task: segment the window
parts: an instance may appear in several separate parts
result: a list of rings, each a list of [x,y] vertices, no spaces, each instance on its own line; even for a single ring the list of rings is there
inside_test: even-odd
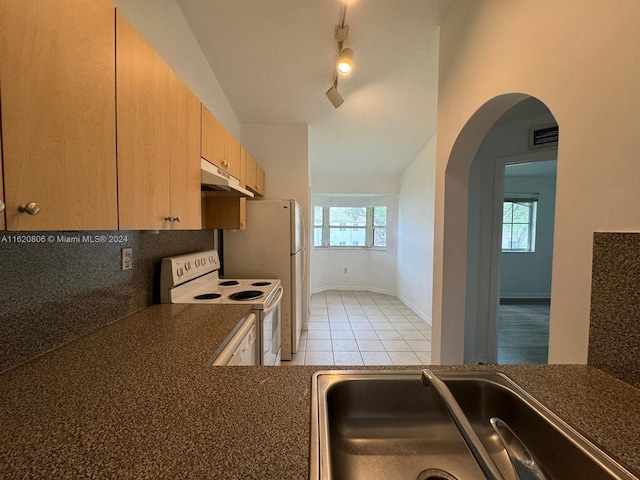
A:
[[[502,244],[502,252],[535,252],[535,241],[536,219],[538,194],[506,194],[503,205]]]
[[[314,206],[314,247],[339,247],[382,248],[386,247],[386,230],[387,216],[386,207],[326,207]]]

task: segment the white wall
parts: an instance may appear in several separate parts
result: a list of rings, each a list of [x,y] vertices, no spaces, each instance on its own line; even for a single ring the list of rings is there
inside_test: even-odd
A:
[[[309,167],[308,142],[308,126],[297,124],[251,124],[242,126],[242,142],[246,149],[252,156],[265,170],[265,194],[264,199],[295,199],[300,203],[307,234],[305,254],[306,276],[304,282],[304,295],[303,310],[306,324],[308,311],[309,281],[308,267],[310,263],[310,253],[311,231]]]
[[[432,299],[433,251],[434,202],[436,137],[433,137],[418,154],[404,172],[401,178],[398,213],[398,227],[397,286],[398,296],[420,316],[431,323]]]
[[[119,10],[203,103],[229,131],[235,138],[240,139],[240,123],[218,81],[212,68],[204,56],[183,15],[175,0],[112,0],[112,4]]]
[[[468,173],[474,154],[491,124],[519,100],[529,95],[544,101],[561,126],[559,143],[549,357],[550,363],[587,363],[593,233],[597,231],[637,231],[640,227],[640,164],[636,159],[640,146],[640,138],[637,134],[637,119],[640,113],[640,65],[637,60],[640,56],[640,1],[627,0],[601,2],[539,0],[533,7],[526,1],[485,0],[481,2],[454,2],[441,27],[436,190],[433,343],[434,362],[459,363],[463,360],[464,304],[466,277],[466,257],[459,257],[466,247]]]
[[[538,193],[537,214],[537,221],[534,252],[505,252],[500,255],[500,298],[551,298],[551,284],[555,204],[555,190],[556,184],[554,176],[506,176],[504,183],[504,191],[508,193]]]
[[[311,292],[315,293],[327,290],[341,289],[352,290],[365,290],[392,295],[396,295],[397,222],[398,200],[396,195],[389,196],[383,195],[327,195],[313,194],[313,206],[343,206],[352,207],[387,206],[387,247],[383,249],[339,248],[311,248]],[[346,267],[348,273],[343,273]]]
[[[372,173],[370,172],[363,172],[355,174],[339,172],[320,172],[311,174],[312,193],[327,194],[390,195],[397,195],[400,190],[400,175]]]

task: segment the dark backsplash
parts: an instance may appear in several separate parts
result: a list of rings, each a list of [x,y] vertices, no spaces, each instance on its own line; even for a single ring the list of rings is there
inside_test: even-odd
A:
[[[640,233],[595,233],[594,240],[590,330],[588,363],[640,389]]]
[[[130,231],[108,232],[0,232],[0,279],[0,372],[77,338],[145,307],[159,302],[159,284],[160,264],[163,257],[214,248],[214,230],[199,231],[164,231],[157,233]],[[133,247],[133,270],[121,271],[121,249],[125,247]],[[30,239],[42,242],[16,242]]]

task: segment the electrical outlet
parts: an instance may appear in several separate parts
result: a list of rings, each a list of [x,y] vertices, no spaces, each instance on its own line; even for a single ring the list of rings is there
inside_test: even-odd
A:
[[[121,270],[128,270],[132,269],[133,259],[133,255],[131,246],[126,248],[122,248],[121,251]]]

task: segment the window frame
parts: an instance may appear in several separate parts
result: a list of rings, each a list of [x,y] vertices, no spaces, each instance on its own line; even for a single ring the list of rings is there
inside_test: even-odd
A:
[[[538,203],[539,201],[537,193],[522,194],[520,193],[505,193],[502,203],[502,208],[503,216],[501,224],[501,253],[536,253],[535,243],[537,222]],[[510,225],[513,233],[513,225],[528,225],[528,248],[524,249],[520,248],[504,248],[503,240],[505,225]],[[529,217],[528,222],[513,222],[513,214],[510,222],[504,221],[504,206],[506,203],[517,204],[529,204]],[[513,234],[512,232],[510,245],[513,245]]]
[[[352,207],[355,208],[364,208],[366,221],[364,226],[360,225],[356,226],[342,225],[331,226],[330,221],[330,212],[331,208],[344,208],[340,206],[324,206],[314,205],[314,248],[319,248],[330,249],[334,248],[339,249],[366,249],[387,250],[386,233],[388,226],[386,220],[384,225],[374,225],[374,208],[383,208],[388,209],[387,205],[380,205],[364,207]],[[337,229],[343,231],[365,229],[365,244],[360,246],[347,244],[339,245],[330,245],[331,229]],[[374,229],[385,229],[385,246],[377,246],[373,245],[375,236]],[[315,208],[322,208],[322,225],[315,225]],[[317,228],[322,228],[322,245],[315,245],[315,232]]]

